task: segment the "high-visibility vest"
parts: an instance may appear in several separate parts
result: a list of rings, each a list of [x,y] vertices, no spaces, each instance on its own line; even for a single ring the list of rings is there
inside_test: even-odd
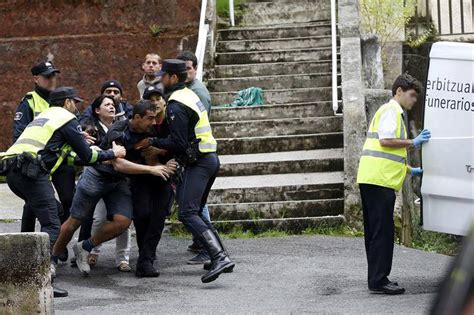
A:
[[[201,139],[198,145],[200,152],[205,153],[212,152],[216,152],[217,148],[217,143],[215,139],[212,134],[212,131],[207,112],[204,106],[197,95],[192,91],[186,87],[176,91],[171,94],[168,100],[174,100],[185,105],[197,113],[199,119],[194,128],[195,134],[197,139]]]
[[[367,135],[360,160],[357,179],[357,183],[362,184],[371,184],[391,188],[398,191],[402,187],[407,171],[407,148],[393,148],[381,146],[378,135],[379,120],[382,114],[389,110],[394,110],[398,113],[397,118],[397,123],[396,138],[401,139],[407,139],[407,134],[405,124],[402,116],[403,110],[396,101],[392,100],[390,102],[380,107],[372,119]]]
[[[29,105],[33,113],[35,118],[41,113],[50,107],[49,103],[43,98],[35,91],[31,91],[26,94],[26,98]]]
[[[0,154],[0,158],[9,157],[14,157],[26,152],[30,153],[36,157],[40,151],[44,150],[47,144],[52,137],[55,131],[59,129],[71,120],[76,119],[76,116],[67,110],[61,107],[50,107],[44,111],[28,125],[14,144],[5,152]],[[55,171],[72,150],[69,144],[65,143],[58,153],[58,159],[57,161],[51,170],[51,174]],[[94,163],[97,159],[98,153],[93,150],[93,154],[90,163]]]

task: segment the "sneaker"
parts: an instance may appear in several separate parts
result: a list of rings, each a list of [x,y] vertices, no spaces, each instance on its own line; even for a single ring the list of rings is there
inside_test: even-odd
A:
[[[68,295],[68,291],[63,289],[61,289],[57,287],[54,285],[52,285],[53,289],[53,294],[54,298],[65,297],[69,296]]]
[[[210,262],[210,257],[207,252],[208,251],[202,250],[197,254],[197,255],[187,261],[187,264],[191,265],[195,265],[204,264]]]
[[[203,249],[201,245],[197,242],[193,241],[193,243],[188,246],[188,251],[196,253],[198,253]]]
[[[51,278],[54,278],[52,279],[56,278],[56,263],[55,263],[52,261],[50,265],[50,268]]]
[[[59,262],[60,261],[64,263],[67,262],[68,258],[68,249],[66,248],[63,252],[58,255]]]
[[[89,266],[93,267],[97,264],[98,258],[98,254],[89,254],[87,260],[87,261],[89,265]]]
[[[73,268],[77,268],[77,266],[76,257],[72,257],[70,260],[70,266]]]
[[[124,261],[122,261],[117,268],[119,271],[124,272],[130,272],[131,270],[131,268],[128,262]]]
[[[89,252],[83,249],[82,247],[83,241],[76,243],[73,247],[74,252],[76,257],[76,262],[77,266],[80,271],[84,276],[88,276],[90,272],[90,266],[89,266],[87,258],[88,258]]]

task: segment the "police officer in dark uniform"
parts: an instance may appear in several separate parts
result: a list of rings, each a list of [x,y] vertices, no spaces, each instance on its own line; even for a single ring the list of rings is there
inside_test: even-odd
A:
[[[99,162],[113,159],[117,157],[124,157],[126,153],[125,148],[116,145],[112,150],[96,151],[90,148],[84,137],[76,117],[73,113],[77,111],[76,102],[82,101],[75,93],[74,89],[67,87],[62,87],[50,92],[50,106],[37,116],[25,129],[18,139],[6,152],[0,153],[1,164],[1,173],[6,176],[8,185],[15,194],[25,201],[25,206],[39,219],[41,230],[49,235],[51,250],[59,234],[60,224],[58,213],[58,207],[54,191],[49,178],[51,171],[58,167],[71,150],[75,151],[79,159],[86,164],[94,164]],[[55,275],[55,267],[57,263],[57,257],[52,257],[51,271],[53,278]],[[56,290],[55,296],[65,296],[68,292]]]
[[[57,80],[56,74],[61,72],[50,62],[41,62],[30,69],[35,83],[35,89],[26,94],[18,106],[14,117],[13,132],[13,143],[18,139],[28,124],[34,120],[39,114],[49,108],[49,100],[50,92],[56,88]],[[52,174],[52,181],[57,192],[61,203],[59,210],[61,223],[68,218],[73,196],[75,185],[75,170],[73,166],[73,156],[68,156],[62,164],[58,166]],[[22,222],[22,232],[33,232],[35,229],[35,224],[36,218],[30,209],[26,208],[23,213]],[[66,261],[68,257],[67,249],[60,257],[60,261]]]
[[[184,168],[177,189],[178,217],[184,225],[204,246],[210,255],[211,259],[211,264],[207,273],[200,278],[204,284],[215,280],[224,272],[229,272],[233,269],[235,264],[231,261],[214,226],[202,214],[210,190],[217,175],[220,165],[216,152],[217,144],[213,136],[206,109],[197,95],[185,86],[187,75],[185,62],[177,59],[164,60],[162,70],[156,75],[162,77],[162,82],[165,89],[165,94],[169,95],[166,110],[166,117],[169,127],[170,136],[166,138],[150,138],[140,142],[135,148],[143,148],[151,145],[158,148],[166,150],[174,154],[177,160]]]

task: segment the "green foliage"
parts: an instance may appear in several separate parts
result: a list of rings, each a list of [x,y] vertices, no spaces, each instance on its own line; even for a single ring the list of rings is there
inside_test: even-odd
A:
[[[377,35],[379,39],[381,48],[383,48],[387,42],[397,39],[400,32],[404,32],[405,25],[409,22],[415,11],[416,0],[360,0],[361,23],[364,32]]]
[[[229,0],[216,0],[216,5],[217,15],[222,18],[229,18]],[[234,13],[235,19],[237,19],[243,15],[243,10],[241,5],[245,3],[248,0],[234,0]]]
[[[0,183],[6,183],[6,177],[4,176],[0,176]]]
[[[161,32],[161,26],[157,24],[153,24],[149,26],[149,28],[150,32],[153,37],[159,37],[159,36]]]
[[[436,40],[436,29],[434,25],[430,24],[422,33],[417,36],[412,32],[408,34],[406,42],[412,48],[418,48],[428,41],[432,41]]]

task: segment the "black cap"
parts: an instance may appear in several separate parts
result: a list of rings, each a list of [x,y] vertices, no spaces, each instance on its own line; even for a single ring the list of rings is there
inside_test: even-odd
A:
[[[180,60],[176,59],[167,59],[163,61],[161,70],[159,72],[155,73],[155,76],[159,77],[165,74],[166,73],[170,74],[174,74],[185,73],[186,71],[186,65],[185,61]]]
[[[56,101],[68,99],[72,99],[77,102],[82,102],[83,100],[77,96],[75,89],[71,87],[59,87],[54,90],[50,93],[49,98],[50,103],[52,103]]]
[[[61,72],[57,69],[53,67],[55,66],[50,62],[42,62],[32,67],[31,70],[32,75],[39,75],[46,76],[50,75],[54,73],[59,73]]]
[[[108,80],[103,83],[101,89],[101,94],[103,94],[106,89],[112,87],[117,88],[120,90],[120,94],[123,95],[123,90],[122,86],[120,82],[115,80]]]
[[[148,100],[149,100],[152,95],[154,94],[158,94],[162,96],[164,95],[164,93],[162,89],[160,87],[156,86],[150,86],[146,88],[143,95],[143,99]]]

